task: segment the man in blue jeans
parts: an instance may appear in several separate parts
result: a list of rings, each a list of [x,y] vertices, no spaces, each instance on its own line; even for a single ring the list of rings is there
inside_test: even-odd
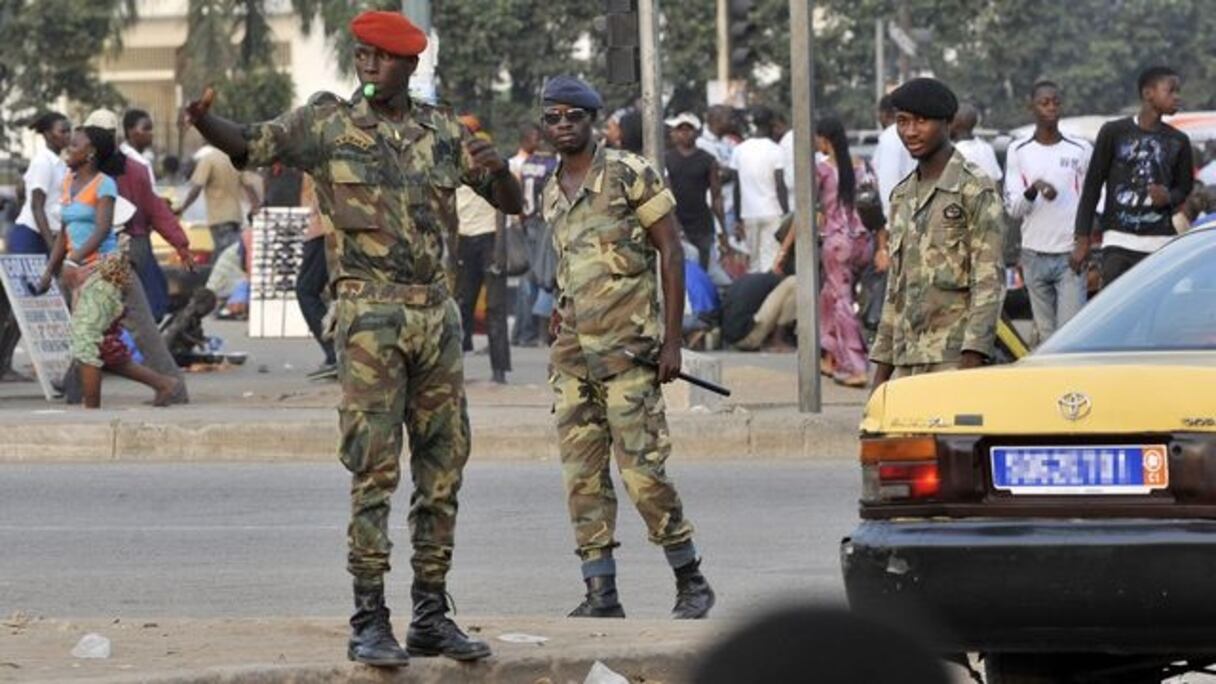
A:
[[[1005,179],[1005,202],[1011,217],[1022,220],[1022,248],[1020,260],[1039,342],[1044,341],[1083,307],[1086,301],[1086,260],[1075,254],[1076,240],[1089,240],[1074,233],[1074,225],[1092,149],[1087,141],[1061,133],[1058,126],[1061,103],[1060,88],[1050,81],[1041,81],[1033,86],[1030,107],[1036,122],[1034,133],[1014,141],[1008,149]]]

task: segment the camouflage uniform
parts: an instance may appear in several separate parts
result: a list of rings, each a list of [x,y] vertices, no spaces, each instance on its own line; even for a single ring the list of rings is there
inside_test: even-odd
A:
[[[571,202],[558,185],[559,169],[546,184],[543,201],[544,218],[552,227],[557,255],[558,309],[563,320],[551,352],[556,417],[565,485],[579,554],[587,562],[607,556],[615,546],[616,498],[610,476],[609,455],[614,450],[624,485],[645,521],[651,541],[667,548],[690,541],[694,528],[683,516],[681,501],[664,468],[671,446],[661,391],[655,370],[635,364],[624,353],[653,354],[659,346],[660,334],[656,257],[647,229],[674,210],[674,197],[652,165],[640,155],[599,147],[581,189]]]
[[[991,357],[1003,296],[1002,241],[1002,201],[994,183],[956,150],[939,178],[930,187],[920,183],[914,172],[892,191],[889,250],[891,259],[885,305],[870,357],[873,361],[894,366],[893,378],[957,367],[963,351],[975,351]]]
[[[409,516],[414,553],[412,559],[416,582],[442,583],[450,566],[459,491],[469,451],[469,428],[463,384],[459,310],[448,294],[445,249],[456,228],[454,190],[463,182],[489,200],[492,177],[476,167],[463,145],[467,133],[452,116],[416,101],[401,123],[380,118],[361,97],[349,103],[324,93],[303,107],[246,130],[249,165],[264,166],[278,160],[312,175],[324,229],[334,232],[332,282],[336,292],[338,374],[343,391],[340,407],[340,459],[352,474],[352,517],[348,532],[350,573],[363,582],[379,583],[390,568],[389,499],[399,483],[403,421],[408,432],[414,485]]]

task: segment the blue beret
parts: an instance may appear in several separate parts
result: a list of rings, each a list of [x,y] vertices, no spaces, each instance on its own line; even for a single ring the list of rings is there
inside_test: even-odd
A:
[[[548,80],[543,91],[542,99],[545,104],[564,104],[589,110],[600,111],[603,107],[603,102],[599,94],[591,87],[579,79],[569,76],[557,76]]]
[[[941,81],[930,78],[915,78],[905,83],[890,94],[891,102],[894,109],[931,119],[952,120],[958,109],[958,102],[954,93]]]

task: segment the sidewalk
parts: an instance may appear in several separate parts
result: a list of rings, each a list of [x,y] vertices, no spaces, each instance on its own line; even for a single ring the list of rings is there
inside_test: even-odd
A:
[[[375,669],[347,662],[344,652],[349,629],[344,618],[272,619],[148,619],[32,620],[19,616],[2,621],[4,650],[0,655],[0,682],[23,681],[157,682],[161,684],[226,683],[426,682],[435,684],[516,682],[560,684],[583,681],[596,660],[631,680],[669,684],[683,681],[701,650],[726,633],[732,625],[728,621],[588,620],[553,618],[458,618],[467,631],[489,643],[495,655],[476,664],[460,664],[444,658],[414,658],[408,667],[396,671]],[[104,659],[82,659],[71,656],[72,647],[87,633],[98,633],[111,641],[111,657]],[[499,637],[515,634],[548,638],[543,644],[507,642]],[[408,616],[394,619],[397,636],[403,639]]]
[[[249,352],[246,364],[186,375],[192,403],[160,410],[144,405],[151,392],[124,379],[107,375],[103,389],[103,410],[89,412],[44,399],[36,382],[0,383],[0,462],[31,461],[332,460],[338,436],[335,406],[341,391],[334,382],[310,382],[305,376],[321,359],[311,339],[248,339],[243,324],[208,321],[207,333],[225,338],[225,351]],[[796,363],[794,354],[713,353],[722,361],[724,383],[734,391],[718,411],[669,411],[675,459],[769,458],[854,458],[864,392],[824,382],[824,411],[820,414],[798,414]],[[491,384],[487,355],[475,353],[466,356],[466,383],[473,434],[473,459],[556,459],[557,449],[551,413],[552,395],[546,381],[547,349],[512,348],[513,371],[506,386]],[[19,353],[14,362],[18,371],[33,375],[27,357]]]

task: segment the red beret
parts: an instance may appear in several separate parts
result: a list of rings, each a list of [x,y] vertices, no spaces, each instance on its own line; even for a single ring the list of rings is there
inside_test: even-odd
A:
[[[358,15],[351,21],[350,28],[353,34],[359,41],[399,56],[416,56],[423,52],[427,45],[427,35],[400,13],[387,11],[367,11]]]

